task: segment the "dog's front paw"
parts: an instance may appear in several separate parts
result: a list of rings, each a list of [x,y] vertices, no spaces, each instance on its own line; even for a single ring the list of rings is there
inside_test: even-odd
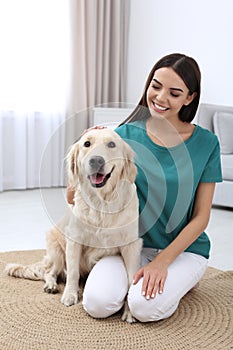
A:
[[[123,314],[121,319],[124,321],[125,321],[131,324],[132,323],[134,323],[138,321],[134,318],[129,310],[124,310]]]
[[[132,316],[132,315],[129,309],[129,307],[127,302],[126,300],[124,307],[124,309],[123,314],[121,319],[124,321],[128,322],[129,323],[133,323],[138,321]]]
[[[65,290],[62,296],[61,301],[65,306],[70,306],[74,305],[78,303],[78,292],[68,291]]]

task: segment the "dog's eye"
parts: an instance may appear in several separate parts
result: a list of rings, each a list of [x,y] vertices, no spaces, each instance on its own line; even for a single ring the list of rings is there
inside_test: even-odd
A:
[[[111,141],[106,145],[110,148],[112,148],[116,147],[116,146],[115,142]]]
[[[90,141],[85,141],[84,143],[84,147],[90,147],[91,145]]]

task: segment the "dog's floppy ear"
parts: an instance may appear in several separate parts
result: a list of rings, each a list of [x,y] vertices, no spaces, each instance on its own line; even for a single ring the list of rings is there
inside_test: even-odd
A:
[[[130,146],[125,142],[124,143],[124,165],[122,170],[121,177],[127,179],[132,183],[135,181],[137,173],[137,168],[134,162],[135,153],[134,152]]]
[[[76,187],[78,180],[78,165],[77,163],[79,151],[79,145],[77,141],[75,144],[73,144],[70,150],[67,155],[66,159],[67,163],[68,175],[68,180],[69,184],[73,187]]]

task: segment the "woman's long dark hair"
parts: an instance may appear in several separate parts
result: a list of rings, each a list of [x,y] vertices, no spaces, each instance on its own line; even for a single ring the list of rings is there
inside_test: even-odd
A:
[[[155,71],[161,68],[166,67],[172,68],[182,79],[189,90],[189,94],[192,95],[195,91],[196,95],[191,103],[186,106],[184,104],[179,112],[179,119],[184,122],[191,122],[195,116],[199,104],[201,88],[200,86],[201,80],[201,75],[199,67],[196,61],[191,57],[179,53],[175,53],[163,57],[154,65],[147,79],[144,90],[143,94],[137,106],[125,121],[121,123],[121,125],[126,123],[144,119],[149,117],[150,114],[147,103],[147,91],[150,84],[154,76]]]

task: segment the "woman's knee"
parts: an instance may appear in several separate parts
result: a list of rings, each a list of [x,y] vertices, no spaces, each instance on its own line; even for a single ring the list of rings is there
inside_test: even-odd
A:
[[[161,302],[161,297],[158,293],[155,298],[148,300],[143,296],[141,295],[140,291],[136,291],[131,287],[128,297],[128,303],[132,316],[141,322],[149,322],[162,320],[167,318],[171,316],[176,310],[180,301],[175,302],[172,304]]]
[[[83,298],[83,306],[88,314],[95,318],[105,318],[111,315],[120,310],[123,305],[125,297],[127,293],[128,282],[127,275],[124,264],[123,260],[118,256],[110,256],[102,259],[95,265],[93,269],[89,275],[84,289]]]
[[[124,297],[121,296],[117,298],[116,297],[112,298],[104,294],[103,295],[97,294],[93,290],[92,293],[84,291],[83,298],[83,305],[84,309],[88,314],[94,318],[105,318],[110,316],[120,310],[123,305],[124,301]]]
[[[166,311],[161,309],[155,305],[151,305],[150,301],[146,300],[141,302],[137,301],[136,304],[134,300],[134,302],[129,302],[129,306],[132,316],[136,319],[141,322],[150,322],[162,320],[170,317],[176,310],[178,305],[174,306],[172,306],[167,310]],[[149,307],[145,307],[145,303],[149,304],[147,306]]]

